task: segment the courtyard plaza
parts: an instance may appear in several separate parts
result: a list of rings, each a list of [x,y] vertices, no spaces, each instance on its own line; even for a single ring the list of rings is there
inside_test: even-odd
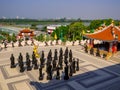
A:
[[[14,48],[9,46],[9,47],[0,51],[0,90],[120,90],[120,67],[119,62],[112,60],[106,60],[102,58],[96,57],[92,55],[85,53],[82,46],[80,45],[74,45],[76,46],[68,45],[61,45],[45,46],[41,44],[38,48],[38,51],[40,54],[43,49],[45,55],[45,59],[46,59],[49,51],[51,49],[53,54],[51,55],[54,55],[54,50],[57,49],[59,53],[60,48],[63,48],[63,54],[67,46],[70,51],[71,48],[73,55],[73,56],[76,60],[78,57],[79,61],[79,71],[78,71],[69,78],[69,80],[63,80],[64,70],[61,70],[60,73],[61,78],[60,80],[56,80],[54,76],[52,80],[47,80],[46,77],[46,73],[44,68],[43,71],[44,75],[45,73],[43,80],[40,80],[38,79],[39,75],[39,70],[35,70],[33,69],[30,71],[25,70],[22,74],[21,72],[20,74],[19,69],[17,65],[16,68],[10,68],[10,57],[13,52],[15,59],[15,63],[18,63],[18,59],[17,61],[20,52],[22,53],[23,57],[23,61],[25,62],[26,60],[25,55],[26,57],[26,52],[28,52],[30,56],[30,58],[32,57],[33,47],[34,46],[25,46],[19,47],[15,46]],[[38,65],[40,61],[38,57]],[[118,58],[119,58],[119,54],[118,57],[116,56]]]

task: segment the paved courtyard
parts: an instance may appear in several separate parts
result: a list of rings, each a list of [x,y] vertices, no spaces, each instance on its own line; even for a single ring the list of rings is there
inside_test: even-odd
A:
[[[46,75],[44,75],[44,79],[44,80],[39,81],[38,76],[39,78],[39,71],[37,70],[32,69],[31,71],[26,71],[26,70],[22,73],[19,72],[19,68],[18,67],[11,69],[10,66],[10,57],[11,53],[13,53],[15,57],[15,62],[18,63],[17,59],[20,52],[22,52],[23,57],[25,62],[25,55],[27,51],[31,56],[33,48],[32,46],[25,46],[23,47],[7,48],[7,49],[0,52],[0,90],[120,90],[120,67],[119,63],[112,60],[107,61],[101,58],[96,57],[87,54],[82,51],[81,46],[68,46],[69,50],[71,49],[73,53],[73,57],[78,58],[79,58],[80,61],[79,62],[80,70],[75,73],[69,80],[64,80],[63,77],[64,74],[62,69],[60,72],[61,72],[61,79],[57,81],[53,75],[53,79],[49,81],[47,80],[46,79]],[[51,49],[54,54],[54,49],[58,49],[58,51],[61,47],[63,50],[64,51],[66,47],[65,46],[61,46],[58,45],[54,46],[50,46],[44,47],[46,46],[40,46],[38,50],[40,53],[43,49],[45,53],[45,58],[46,58],[49,51]],[[44,69],[43,72],[44,74],[46,73]]]

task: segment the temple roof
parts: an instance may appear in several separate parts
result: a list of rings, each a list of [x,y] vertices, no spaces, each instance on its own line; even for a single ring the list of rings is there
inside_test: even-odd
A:
[[[22,33],[19,33],[18,36],[23,36]]]
[[[19,32],[21,33],[18,33],[18,37],[19,35],[21,39],[23,36],[28,36],[32,37],[35,36],[34,32],[29,29],[24,29]]]
[[[35,36],[35,34],[33,33],[31,33],[30,36]]]
[[[26,28],[20,31],[22,33],[30,33],[34,32],[29,29]]]
[[[87,38],[100,40],[108,42],[112,42],[112,41],[116,40],[120,41],[120,28],[117,26],[115,26],[112,24],[106,27],[101,30],[100,30],[97,32],[90,34],[85,34],[84,36]]]

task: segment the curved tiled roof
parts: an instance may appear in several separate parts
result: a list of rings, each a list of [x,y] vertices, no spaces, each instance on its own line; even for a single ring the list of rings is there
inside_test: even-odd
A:
[[[23,36],[22,33],[19,33],[18,36]]]
[[[30,36],[35,36],[35,34],[33,33],[31,33]]]
[[[35,36],[34,32],[29,29],[24,29],[22,30],[21,30],[19,34],[18,35],[18,36],[23,37],[25,35],[26,37],[26,35],[31,37]]]
[[[24,29],[19,32],[24,33],[31,33],[34,32],[29,29]]]
[[[109,27],[103,28],[104,29],[97,32],[90,34],[85,34],[84,36],[88,38],[100,40],[110,42],[115,40],[115,36],[114,38],[115,35],[119,38],[116,40],[120,41],[120,28],[116,26],[114,26],[111,24],[112,25],[107,26]],[[113,33],[114,33],[114,34],[113,35]]]

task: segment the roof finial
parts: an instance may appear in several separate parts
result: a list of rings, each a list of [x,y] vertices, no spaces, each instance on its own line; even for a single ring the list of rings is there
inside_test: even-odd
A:
[[[106,26],[106,24],[107,23],[103,22],[103,26]]]
[[[111,23],[112,25],[113,27],[114,25],[114,21],[113,19]]]

